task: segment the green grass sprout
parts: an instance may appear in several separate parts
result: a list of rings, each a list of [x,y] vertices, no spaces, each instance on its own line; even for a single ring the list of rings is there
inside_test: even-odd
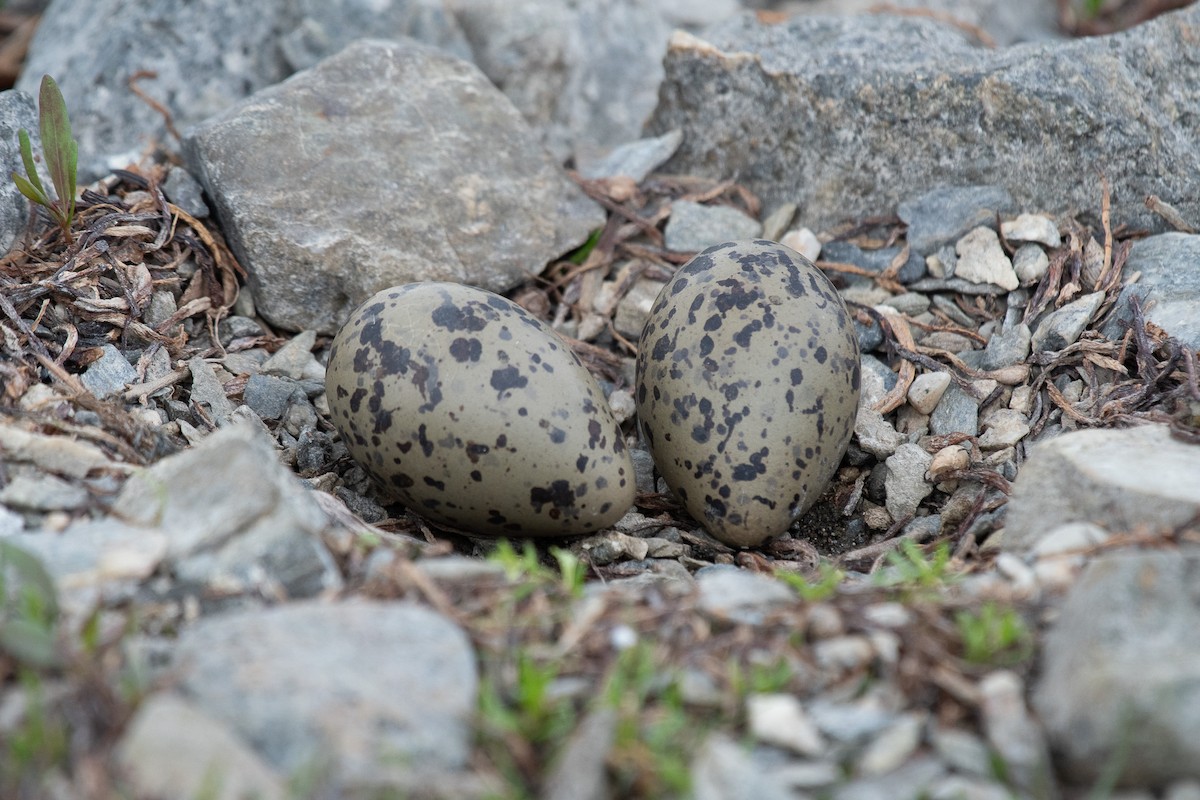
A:
[[[67,243],[73,242],[71,227],[75,214],[75,203],[78,150],[77,143],[73,138],[65,102],[55,81],[48,74],[42,78],[39,95],[39,129],[46,166],[57,196],[52,199],[39,177],[28,132],[24,128],[19,131],[18,138],[26,176],[13,172],[12,177],[19,191],[31,201],[44,207],[61,230]]]

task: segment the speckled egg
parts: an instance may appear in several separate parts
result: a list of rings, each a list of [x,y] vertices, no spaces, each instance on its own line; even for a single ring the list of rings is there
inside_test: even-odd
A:
[[[354,459],[383,487],[412,510],[440,523],[486,535],[547,536],[582,534],[612,524],[632,506],[634,491],[633,468],[618,426],[596,382],[568,346],[549,327],[506,298],[456,283],[414,283],[381,291],[357,308],[334,339],[325,378],[331,417]]]
[[[718,539],[733,546],[753,546],[783,532],[818,499],[837,469],[851,438],[859,394],[860,361],[854,329],[844,302],[827,278],[802,255],[771,241],[741,241],[713,246],[686,263],[660,292],[642,333],[638,355],[636,397],[639,418],[656,467],[690,513]]]

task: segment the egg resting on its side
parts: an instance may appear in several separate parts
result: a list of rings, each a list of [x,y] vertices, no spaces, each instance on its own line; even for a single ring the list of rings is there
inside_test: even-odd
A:
[[[633,467],[620,430],[597,384],[573,352],[550,328],[507,298],[460,284],[428,282],[403,285],[378,292],[355,310],[333,341],[325,380],[332,419],[352,457],[392,496],[431,520],[487,536],[561,536],[585,533],[613,524],[632,506],[634,492]]]
[[[734,546],[754,546],[785,531],[819,498],[838,468],[852,434],[859,396],[860,360],[854,328],[843,300],[828,279],[802,255],[773,241],[759,240],[721,243],[702,252],[678,270],[660,292],[642,332],[637,363],[637,413],[656,467],[691,515],[719,540]]]

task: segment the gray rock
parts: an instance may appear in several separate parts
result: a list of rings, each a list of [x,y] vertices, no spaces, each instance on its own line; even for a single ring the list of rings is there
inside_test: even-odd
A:
[[[930,742],[940,759],[957,772],[978,776],[991,776],[991,757],[986,744],[979,738],[973,734],[957,728],[946,728],[938,726],[932,729],[929,736]]]
[[[419,774],[461,770],[470,752],[470,719],[474,710],[477,679],[474,655],[466,635],[451,622],[427,608],[405,603],[352,602],[331,604],[310,601],[207,617],[180,635],[175,661],[180,690],[203,712],[239,733],[266,763],[287,775],[310,769],[335,788],[339,778],[366,778],[388,764],[403,763]]]
[[[894,453],[898,447],[906,441],[906,437],[898,432],[880,413],[860,401],[855,418],[854,433],[858,444],[862,449],[880,459],[884,459]]]
[[[899,446],[894,454],[887,458],[885,482],[886,498],[886,506],[894,521],[915,514],[922,500],[932,493],[934,486],[925,479],[925,474],[932,462],[932,456],[916,444],[907,443]]]
[[[618,304],[613,323],[617,330],[623,334],[637,340],[640,336],[655,301],[665,284],[660,281],[642,278],[634,283]]]
[[[640,138],[641,127],[654,107],[663,73],[662,61],[671,27],[654,3],[614,0],[563,3],[557,0],[448,0],[472,48],[475,62],[542,136],[545,144],[561,163],[574,154],[583,164],[592,161],[614,147]]]
[[[861,402],[874,405],[896,385],[898,377],[889,367],[876,357],[866,355],[861,358]]]
[[[1110,776],[1130,786],[1161,786],[1176,780],[1200,778],[1200,645],[1195,628],[1200,615],[1200,552],[1194,547],[1178,552],[1122,552],[1101,556],[1092,562],[1071,591],[1045,640],[1041,670],[1032,700],[1062,765],[1073,778],[1088,783]]]
[[[261,364],[260,371],[265,374],[289,378],[296,380],[308,380],[324,383],[325,369],[317,360],[311,351],[315,345],[316,331],[308,330],[297,334]]]
[[[1093,183],[1069,179],[1103,163],[1114,193],[1113,223],[1160,230],[1165,227],[1141,202],[1151,193],[1176,206],[1185,217],[1200,218],[1200,202],[1191,180],[1200,170],[1200,99],[1186,89],[1200,81],[1200,63],[1190,58],[1200,8],[1191,7],[1112,36],[993,50],[976,47],[964,33],[934,20],[883,15],[852,18],[796,17],[778,25],[762,24],[749,13],[706,30],[703,41],[676,32],[668,49],[660,102],[647,127],[649,134],[682,128],[685,142],[666,168],[675,172],[723,178],[735,175],[769,206],[789,200],[802,205],[807,223],[823,228],[847,218],[881,213],[915,193],[942,186],[981,183],[1007,188],[1018,206],[1054,213],[1099,208]],[[886,113],[880,113],[880,98],[888,98]],[[754,120],[753,135],[747,135],[746,120]]]
[[[880,274],[889,267],[892,261],[902,250],[898,247],[883,248],[872,250],[865,250],[849,242],[830,241],[822,246],[821,254],[822,260],[852,264]],[[926,271],[924,258],[913,249],[896,276],[902,284],[910,284],[922,278]],[[865,283],[869,280],[864,277],[846,273],[845,278],[849,284]]]
[[[1022,285],[1030,285],[1042,279],[1049,267],[1049,259],[1042,247],[1035,244],[1027,244],[1019,247],[1014,253],[1012,260],[1012,265]]]
[[[724,733],[710,733],[694,758],[691,769],[694,800],[793,800],[794,795],[783,781],[763,768],[744,748]]]
[[[784,584],[765,575],[742,570],[736,567],[724,565],[714,565],[700,570],[695,574],[699,590],[699,607],[707,613],[745,623],[757,625],[772,608],[793,605],[797,598]]]
[[[39,512],[62,511],[73,511],[85,508],[90,503],[90,496],[84,488],[76,484],[65,481],[57,476],[44,474],[39,475],[20,473],[10,478],[7,484],[0,488],[0,504],[14,509]]]
[[[589,179],[609,178],[621,176],[626,176],[639,183],[664,163],[674,154],[682,140],[682,131],[672,130],[660,136],[621,145],[600,159],[580,164],[579,171],[582,176]]]
[[[113,506],[114,514],[134,524],[159,529],[168,535],[166,559],[181,582],[202,586],[220,587],[223,593],[263,592],[269,596],[302,597],[341,587],[341,576],[320,538],[329,521],[315,499],[277,459],[270,439],[257,428],[242,422],[218,430],[192,448],[162,460],[129,478]]]
[[[280,37],[280,50],[290,68],[294,71],[310,68],[325,58],[338,52],[358,39],[367,36],[390,39],[411,38],[438,48],[464,60],[472,58],[470,46],[455,19],[440,0],[334,0],[293,0],[279,8],[288,24],[294,26]]]
[[[1024,362],[1030,353],[1032,336],[1029,327],[1023,323],[1018,324],[992,335],[980,359],[980,367],[985,370],[995,370]]]
[[[667,249],[682,252],[696,252],[726,241],[757,238],[761,233],[761,224],[737,209],[727,206],[706,205],[679,199],[672,204],[672,211],[665,230],[665,244]]]
[[[997,450],[1012,446],[1023,439],[1029,434],[1031,429],[1028,418],[1020,412],[1012,409],[998,409],[988,415],[984,423],[984,431],[978,442],[982,450]]]
[[[940,12],[952,16],[956,21],[975,26],[992,37],[1000,47],[1017,43],[1058,39],[1063,38],[1055,11],[1036,0],[945,0],[900,0],[881,9],[873,0],[746,0],[746,7],[776,6],[790,14],[843,14],[888,13],[894,8],[904,11],[919,9],[916,13]]]
[[[81,382],[97,397],[103,399],[120,393],[130,384],[138,380],[137,372],[120,350],[110,344],[103,344],[101,357],[91,363],[80,377]]]
[[[263,419],[277,420],[281,418],[287,410],[293,394],[300,392],[300,399],[304,399],[304,394],[295,381],[266,374],[256,374],[250,376],[243,393],[244,402]]]
[[[925,796],[932,785],[945,775],[946,770],[936,759],[925,757],[916,757],[903,766],[885,775],[868,777],[849,781],[836,787],[830,796],[834,800],[893,800],[897,798],[917,798]]]
[[[1046,315],[1037,325],[1031,339],[1032,348],[1035,352],[1058,351],[1076,342],[1105,298],[1105,292],[1095,292],[1084,296]]]
[[[887,774],[897,769],[910,760],[921,742],[925,719],[923,714],[912,712],[902,715],[868,744],[856,760],[856,769],[858,774],[866,776]]]
[[[1146,238],[1134,243],[1124,269],[1124,274],[1142,273],[1139,282],[1123,287],[1116,305],[1116,312],[1102,330],[1110,339],[1121,340],[1125,326],[1132,322],[1132,299],[1137,296],[1147,320],[1159,326],[1190,348],[1200,349],[1200,317],[1196,310],[1200,302],[1200,235],[1172,232]]]
[[[225,393],[223,385],[219,381],[212,366],[199,357],[194,357],[187,362],[192,378],[190,401],[206,408],[209,414],[219,425],[228,421],[234,410],[234,406]]]
[[[151,141],[173,144],[163,116],[128,88],[131,77],[139,71],[152,71],[157,77],[138,81],[139,88],[167,108],[178,131],[204,120],[254,92],[283,80],[297,68],[284,54],[298,58],[303,40],[305,66],[316,58],[330,55],[361,36],[396,37],[411,36],[467,54],[470,50],[450,17],[438,11],[430,0],[384,0],[368,3],[357,0],[262,0],[251,5],[183,0],[152,0],[130,6],[121,0],[57,0],[47,8],[33,41],[17,88],[35,94],[43,72],[55,76],[66,101],[79,147],[80,176],[95,178],[138,157]]]
[[[541,800],[603,800],[611,796],[607,772],[607,761],[615,741],[618,719],[616,711],[610,708],[599,708],[588,713],[563,747],[561,754],[546,776],[543,790],[540,796]]]
[[[73,478],[83,478],[94,470],[127,469],[126,465],[112,461],[102,449],[88,442],[59,435],[49,435],[11,425],[0,423],[0,446],[6,462],[27,462],[35,465],[42,470]]]
[[[215,800],[243,800],[249,796],[266,800],[282,800],[288,796],[284,777],[266,765],[229,729],[177,695],[165,693],[151,696],[140,705],[116,750],[116,763],[139,795],[149,797],[206,797]]]
[[[451,280],[502,292],[548,261],[583,241],[604,215],[550,160],[509,102],[471,65],[410,40],[392,43],[366,39],[285,82],[264,91],[187,132],[186,149],[189,162],[210,193],[231,245],[248,271],[259,311],[276,325],[295,330],[334,331],[358,303],[383,287],[418,280]]]
[[[1032,450],[1017,479],[1008,507],[1003,545],[1006,550],[1021,552],[1033,546],[1044,534],[1065,523],[1079,521],[1092,522],[1116,533],[1146,526],[1153,530],[1168,530],[1188,523],[1200,513],[1200,463],[1195,446],[1175,440],[1166,425],[1148,425],[1120,430],[1089,429],[1064,434],[1040,443]]]
[[[930,417],[930,432],[935,435],[945,435],[953,433],[964,433],[971,436],[978,435],[978,417],[979,403],[956,383],[951,383],[945,391]]]
[[[23,534],[13,541],[38,557],[54,580],[60,592],[60,601],[73,612],[90,613],[97,601],[120,596],[126,589],[153,574],[165,556],[168,537],[161,531],[127,524],[113,517],[94,520],[81,520],[73,523],[60,535],[48,535],[42,531]]]
[[[1008,779],[1034,797],[1052,797],[1056,794],[1054,773],[1050,760],[1050,754],[1045,735],[1026,705],[1024,683],[1016,673],[1006,670],[998,670],[985,676],[979,685],[981,713],[984,730],[993,749],[1005,765],[1005,774]]]
[[[6,176],[0,183],[0,252],[7,253],[29,224],[31,204],[17,189],[15,183],[7,177],[16,171],[24,177],[25,171],[18,143],[19,132],[22,128],[29,133],[32,147],[36,154],[41,152],[37,107],[32,97],[25,92],[9,90],[0,93],[0,175]],[[53,185],[47,182],[48,189]]]
[[[163,192],[170,202],[197,219],[206,219],[211,211],[202,197],[203,188],[197,180],[185,169],[176,166],[171,168],[162,187]]]

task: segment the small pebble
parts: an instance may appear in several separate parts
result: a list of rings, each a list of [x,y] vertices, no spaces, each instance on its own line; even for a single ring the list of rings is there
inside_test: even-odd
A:
[[[796,251],[814,263],[820,258],[822,251],[822,244],[815,234],[809,228],[801,227],[787,232],[779,241],[784,245]]]
[[[805,712],[800,700],[791,694],[751,694],[746,699],[747,722],[751,735],[760,742],[783,748],[802,755],[815,757],[824,754],[825,744],[818,729]]]
[[[1006,240],[1018,242],[1037,242],[1052,248],[1058,247],[1061,243],[1061,238],[1056,224],[1048,217],[1038,214],[1022,213],[1012,220],[1001,223],[1001,232]]]
[[[937,406],[951,382],[951,375],[947,372],[928,372],[917,376],[909,388],[907,395],[908,403],[916,410],[922,414],[931,414]]]
[[[1026,244],[1018,248],[1013,254],[1012,265],[1021,285],[1029,285],[1040,281],[1049,268],[1049,258],[1043,249],[1035,244]]]
[[[958,259],[955,271],[955,276],[977,284],[992,284],[1011,291],[1019,286],[1019,281],[1011,263],[1004,252],[997,235],[991,228],[979,226],[958,241],[956,248]]]
[[[678,200],[672,204],[671,215],[665,228],[665,245],[668,250],[679,252],[698,252],[714,245],[729,241],[755,239],[761,235],[762,227],[760,223],[734,207],[705,205],[690,201]]]

